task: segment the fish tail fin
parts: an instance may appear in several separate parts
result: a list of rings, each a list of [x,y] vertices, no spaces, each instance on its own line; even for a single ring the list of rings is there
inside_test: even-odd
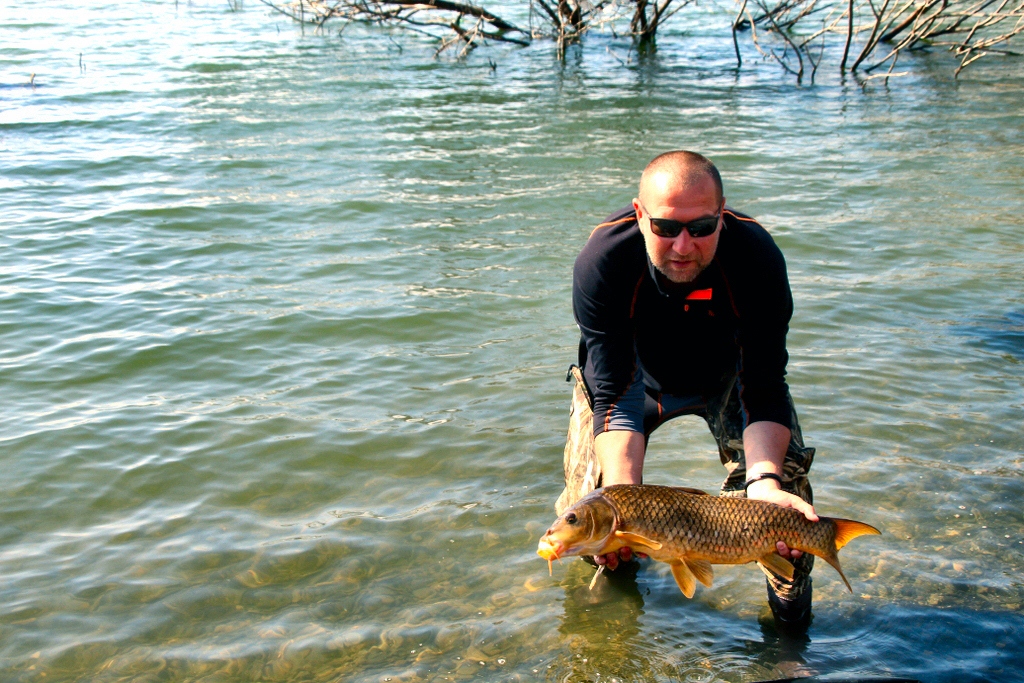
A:
[[[813,553],[815,554],[823,559],[835,568],[844,582],[850,593],[852,593],[852,587],[842,570],[839,561],[836,551],[834,550],[828,553]]]
[[[852,520],[832,518],[836,528],[835,539],[835,547],[836,551],[840,550],[853,539],[863,535],[880,535],[881,533],[878,529],[870,525],[860,522]]]
[[[855,538],[864,535],[877,535],[881,533],[878,529],[867,524],[852,520],[831,518],[835,528],[834,548],[828,549],[816,549],[811,552],[827,562],[836,569],[848,589],[852,594],[852,587],[841,568],[838,557],[838,551]]]

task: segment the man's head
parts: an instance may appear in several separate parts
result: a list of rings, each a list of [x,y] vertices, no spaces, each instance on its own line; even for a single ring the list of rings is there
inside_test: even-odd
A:
[[[692,282],[711,262],[716,252],[722,222],[721,215],[725,202],[720,175],[711,161],[696,152],[674,151],[660,155],[650,162],[642,174],[638,196],[633,203],[649,257],[656,268],[669,280],[676,283]],[[680,223],[686,224],[687,228],[681,229]]]

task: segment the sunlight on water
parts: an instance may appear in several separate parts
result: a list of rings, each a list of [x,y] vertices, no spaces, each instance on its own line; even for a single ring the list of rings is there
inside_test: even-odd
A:
[[[550,45],[483,51],[460,63],[434,59],[428,42],[359,28],[305,32],[260,4],[144,2],[128,7],[96,1],[59,7],[9,2],[0,32],[0,262],[3,496],[0,523],[0,679],[22,681],[751,681],[825,673],[905,675],[930,681],[1023,680],[1015,663],[1024,652],[1022,383],[1021,184],[1024,174],[1019,64],[995,59],[954,81],[942,55],[915,57],[913,75],[888,88],[822,76],[814,87],[798,87],[774,65],[752,57],[736,72],[726,10],[715,8],[665,34],[656,55],[637,56],[623,40],[595,34],[557,63]],[[721,166],[730,204],[762,219],[786,254],[797,307],[789,339],[790,379],[807,442],[818,450],[812,476],[818,510],[874,523],[885,535],[858,540],[841,553],[853,595],[824,563],[815,573],[815,619],[806,639],[781,637],[771,623],[760,572],[752,566],[716,568],[716,584],[686,601],[663,564],[590,583],[593,570],[579,561],[556,562],[552,577],[534,553],[558,492],[570,388],[562,381],[578,342],[568,303],[572,261],[595,223],[630,200],[641,167],[670,147],[704,150]],[[703,423],[683,418],[652,438],[647,481],[717,489],[723,474]]]

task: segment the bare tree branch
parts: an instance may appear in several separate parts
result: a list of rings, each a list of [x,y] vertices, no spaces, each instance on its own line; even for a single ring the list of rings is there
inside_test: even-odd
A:
[[[801,82],[809,70],[811,83],[833,47],[842,44],[838,59],[839,72],[871,72],[888,64],[885,80],[896,75],[894,68],[902,53],[933,48],[948,50],[957,61],[954,77],[979,59],[989,55],[1021,56],[1012,49],[1024,30],[1024,0],[737,0],[738,10],[730,25],[737,68],[744,66],[738,34],[749,29],[751,42],[762,58],[774,61]],[[489,0],[260,0],[276,12],[321,31],[332,18],[345,25],[356,22],[399,26],[437,40],[437,55],[447,52],[461,58],[477,47],[491,41],[525,45],[538,38],[553,40],[560,58],[568,45],[580,41],[587,31],[602,28],[617,36],[625,33],[637,41],[651,42],[665,23],[697,0],[529,0],[529,27],[523,28],[478,3]]]

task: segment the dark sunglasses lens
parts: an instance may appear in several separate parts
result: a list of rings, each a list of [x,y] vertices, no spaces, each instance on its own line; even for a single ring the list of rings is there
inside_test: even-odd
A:
[[[681,231],[685,228],[686,224],[669,219],[651,218],[651,230],[656,235],[667,238],[674,238],[679,235]]]
[[[713,233],[717,227],[718,221],[718,217],[712,217],[695,220],[688,224],[687,228],[691,236],[696,238],[709,236]]]
[[[698,219],[689,223],[684,223],[669,219],[655,218],[651,219],[652,232],[656,235],[667,238],[676,238],[684,228],[695,238],[709,236],[716,230],[719,218],[716,216]]]

